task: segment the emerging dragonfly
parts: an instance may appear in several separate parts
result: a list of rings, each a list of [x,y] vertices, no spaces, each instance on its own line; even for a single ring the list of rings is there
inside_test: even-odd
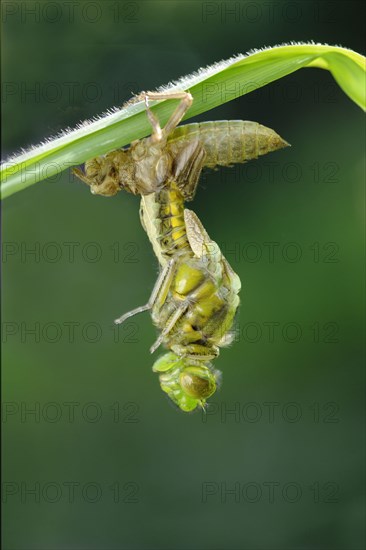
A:
[[[204,167],[228,166],[246,161],[289,145],[272,130],[254,122],[242,121],[224,121],[197,123],[177,127],[192,102],[191,94],[184,92],[169,93],[146,93],[145,98],[147,115],[152,127],[152,135],[132,143],[129,148],[114,151],[104,156],[85,162],[85,174],[76,168],[75,174],[91,187],[92,193],[111,196],[123,189],[141,196],[140,217],[160,264],[160,273],[148,302],[116,319],[118,325],[137,313],[151,309],[152,319],[161,332],[150,351],[154,352],[162,343],[170,351],[158,359],[152,369],[159,374],[161,388],[182,411],[189,411],[205,406],[206,400],[215,392],[221,374],[212,367],[211,361],[219,355],[219,348],[228,345],[233,339],[232,327],[239,302],[240,280],[220,251],[219,246],[211,240],[195,213],[185,208],[184,203],[194,198],[201,172]],[[149,107],[149,100],[162,100],[179,98],[180,102],[163,129]]]

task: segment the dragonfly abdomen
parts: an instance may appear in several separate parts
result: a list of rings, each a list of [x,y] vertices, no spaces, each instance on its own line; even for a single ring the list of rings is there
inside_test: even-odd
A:
[[[182,194],[174,182],[171,182],[159,191],[142,198],[140,215],[143,226],[149,237],[160,263],[164,265],[169,259],[179,257],[191,257],[193,254],[188,241],[184,216],[184,199]]]

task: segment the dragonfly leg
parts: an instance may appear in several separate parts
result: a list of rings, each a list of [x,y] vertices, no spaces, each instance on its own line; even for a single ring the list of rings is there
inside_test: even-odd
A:
[[[162,139],[163,135],[168,136],[173,129],[178,125],[186,112],[190,107],[192,105],[193,99],[192,95],[188,92],[148,92],[145,96],[145,102],[147,111],[147,115],[153,128],[153,135],[152,137],[153,141],[159,141]],[[150,100],[165,100],[168,99],[181,99],[181,101],[176,109],[171,116],[162,131],[158,119],[152,112],[149,107],[148,102]]]
[[[126,320],[131,317],[139,313],[149,310],[157,303],[163,305],[165,301],[174,273],[174,268],[175,260],[171,259],[167,264],[161,272],[156,282],[153,290],[148,302],[144,305],[134,309],[126,313],[114,321],[115,324],[122,324]]]
[[[187,302],[183,302],[175,311],[168,320],[167,324],[161,333],[158,338],[150,348],[150,353],[154,353],[155,350],[159,347],[162,342],[164,338],[173,328],[177,322],[185,312],[187,309],[189,304]]]
[[[149,106],[148,101],[150,96],[147,94],[145,97],[146,112],[150,123],[152,127],[153,131],[153,133],[151,137],[152,141],[156,142],[161,140],[163,135],[159,120],[158,119],[151,110]]]
[[[208,347],[198,344],[191,344],[187,346],[179,345],[173,345],[171,350],[179,356],[189,359],[200,361],[208,361],[216,358],[219,354],[219,349],[216,345],[212,345]]]
[[[72,173],[86,184],[90,185],[91,181],[89,177],[87,177],[85,173],[81,170],[78,168],[72,168]]]

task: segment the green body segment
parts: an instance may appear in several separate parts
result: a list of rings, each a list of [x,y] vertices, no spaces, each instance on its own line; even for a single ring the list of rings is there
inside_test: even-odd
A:
[[[210,361],[219,355],[219,347],[230,344],[230,332],[239,303],[240,280],[221,253],[218,246],[211,240],[203,229],[199,236],[203,239],[201,249],[195,244],[196,253],[192,248],[184,210],[184,197],[174,182],[169,182],[161,191],[142,198],[140,212],[142,224],[148,235],[162,268],[170,261],[174,261],[168,292],[163,302],[156,300],[152,307],[152,320],[164,335],[161,343],[172,351],[158,360],[152,369],[160,373],[160,386],[182,410],[188,411],[204,405],[206,400],[217,388],[218,371],[213,370]],[[178,311],[182,312],[175,322],[171,323]],[[196,215],[189,211],[191,217]],[[164,333],[171,324],[170,330]]]
[[[164,267],[169,259],[176,258],[184,256],[189,257],[193,256],[188,240],[184,218],[184,198],[182,193],[174,182],[170,183],[157,192],[142,197],[140,208],[140,218],[142,225],[146,232],[161,266]]]
[[[193,359],[197,357],[200,360],[212,359],[219,354],[219,347],[226,341],[224,337],[232,327],[236,310],[239,304],[238,294],[240,287],[239,278],[234,286],[232,280],[228,277],[223,268],[222,261],[219,260],[221,273],[219,277],[213,275],[200,259],[192,258],[178,264],[171,287],[168,299],[162,308],[152,308],[152,318],[155,324],[162,330],[177,308],[182,304],[188,304],[187,310],[177,322],[169,333],[165,336],[163,341],[165,345],[179,355],[188,355]]]

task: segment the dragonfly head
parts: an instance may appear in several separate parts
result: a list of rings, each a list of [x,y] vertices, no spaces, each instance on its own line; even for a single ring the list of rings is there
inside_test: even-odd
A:
[[[112,196],[117,194],[121,189],[119,182],[119,176],[115,164],[111,158],[107,155],[106,157],[96,157],[85,162],[84,168],[84,172],[78,169],[73,169],[73,173],[80,179],[89,185],[92,193],[105,196]]]
[[[158,359],[153,366],[153,372],[160,372],[159,381],[162,389],[179,408],[185,412],[193,411],[199,407],[204,408],[207,399],[216,391],[219,376],[220,372],[214,370],[209,362],[195,361],[184,357],[180,358],[176,354],[169,352]]]
[[[130,149],[119,149],[104,156],[96,157],[85,162],[84,172],[77,168],[73,169],[73,173],[80,179],[90,186],[90,189],[93,194],[105,196],[115,196],[119,191],[124,190],[134,194],[142,193],[142,190],[136,185],[135,176],[136,164],[130,153]]]

